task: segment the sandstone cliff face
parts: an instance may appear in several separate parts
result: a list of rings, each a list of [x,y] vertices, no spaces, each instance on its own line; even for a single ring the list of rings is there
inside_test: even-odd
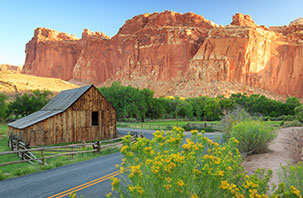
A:
[[[44,28],[37,28],[34,33],[34,37],[26,45],[26,58],[25,63],[23,67],[22,73],[26,74],[30,74],[45,77],[49,77],[60,78],[64,80],[70,80],[73,76],[73,69],[79,57],[80,53],[80,49],[78,45],[79,41],[76,37],[69,34],[63,33],[48,29]]]
[[[147,87],[155,90],[156,95],[175,95],[188,96],[209,95],[213,90],[220,89],[220,94],[228,94],[236,91],[249,92],[255,88],[269,91],[273,93],[303,97],[303,19],[292,21],[289,26],[267,28],[256,24],[249,15],[237,14],[233,17],[232,24],[225,26],[219,26],[194,13],[183,14],[167,11],[166,12],[140,15],[129,20],[123,25],[115,36],[111,38],[102,33],[84,30],[81,40],[70,35],[43,28],[36,28],[34,38],[26,45],[26,61],[22,72],[40,76],[55,77],[67,80],[108,84],[115,80],[138,87]]]
[[[269,90],[279,94],[284,94],[299,96],[303,96],[302,71],[303,73],[303,46],[300,42],[300,39],[303,34],[301,30],[302,26],[298,23],[282,28],[277,31],[270,31],[266,28],[255,25],[249,17],[247,23],[242,20],[246,18],[237,14],[238,17],[233,17],[233,22],[229,25],[224,27],[216,28],[210,31],[210,34],[191,61],[189,73],[194,76],[196,81],[220,81],[239,82],[242,84]]]

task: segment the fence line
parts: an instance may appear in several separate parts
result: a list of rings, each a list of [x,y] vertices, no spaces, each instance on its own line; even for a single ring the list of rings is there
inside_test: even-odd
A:
[[[1,163],[0,166],[2,166],[20,163],[27,162],[37,161],[41,163],[43,165],[45,165],[45,159],[47,159],[68,155],[72,155],[72,159],[75,154],[86,153],[95,152],[99,153],[102,149],[112,147],[117,147],[123,144],[122,142],[118,142],[110,144],[102,145],[100,144],[105,143],[107,143],[116,141],[121,140],[121,136],[120,138],[111,139],[111,140],[98,141],[94,143],[86,143],[70,145],[61,146],[39,147],[39,149],[36,145],[35,148],[31,149],[25,147],[25,144],[22,142],[18,140],[10,140],[9,146],[13,149],[17,148],[18,150],[9,151],[5,152],[0,152],[0,156],[2,155],[17,154],[22,160]],[[94,150],[80,151],[74,151],[74,148],[82,148],[87,146],[92,146]],[[41,157],[39,158],[35,157],[31,152],[34,151],[40,151],[41,153]],[[65,150],[54,150],[57,149],[61,149],[63,148],[71,148],[72,150],[73,151]],[[135,134],[132,138],[132,142],[136,141],[137,134]],[[59,154],[44,153],[47,152],[64,152]],[[21,143],[21,145],[24,145],[23,149],[22,150],[19,144]],[[17,145],[13,144],[17,141]],[[48,156],[43,156],[45,155],[50,155]],[[28,159],[25,158],[26,155]]]

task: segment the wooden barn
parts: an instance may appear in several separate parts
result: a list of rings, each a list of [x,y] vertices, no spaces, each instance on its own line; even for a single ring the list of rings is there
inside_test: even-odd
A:
[[[108,139],[116,137],[116,110],[99,91],[94,85],[91,85],[63,91],[58,94],[47,104],[40,110],[20,119],[8,124],[8,130],[10,137],[13,137],[31,145],[48,145],[69,142]]]

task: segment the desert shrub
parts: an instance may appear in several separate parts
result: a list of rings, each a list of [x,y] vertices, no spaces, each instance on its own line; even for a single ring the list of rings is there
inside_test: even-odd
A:
[[[188,197],[250,197],[248,196],[257,197],[263,195],[269,190],[268,183],[272,172],[265,173],[262,169],[250,176],[245,175],[241,163],[241,156],[237,148],[238,141],[232,137],[228,142],[220,145],[199,134],[197,130],[191,131],[192,135],[190,139],[186,139],[186,144],[184,138],[183,129],[174,127],[173,130],[164,136],[164,131],[156,131],[152,140],[144,138],[138,138],[136,143],[130,144],[131,136],[124,136],[123,141],[124,145],[122,146],[121,151],[123,157],[121,166],[117,166],[124,175],[120,179],[114,178],[112,184],[113,190],[117,191],[120,197]],[[207,154],[204,153],[207,147]],[[109,193],[108,197],[112,197]]]
[[[242,121],[251,121],[252,119],[252,118],[249,113],[248,113],[243,109],[239,107],[237,107],[237,108],[230,112],[225,115],[221,121],[222,130],[224,133],[224,139],[227,140],[229,139],[231,130],[233,126],[234,125]]]
[[[233,126],[232,129],[230,136],[238,140],[239,142],[238,148],[241,153],[258,153],[263,152],[267,149],[267,144],[271,141],[276,137],[276,134],[271,127],[267,126],[263,123],[259,121],[244,121],[246,122],[241,122]]]
[[[282,125],[282,127],[286,128],[289,127],[296,127],[303,126],[303,125],[300,121],[296,120],[292,120],[294,121],[284,121]]]
[[[292,166],[288,165],[284,166],[282,166],[280,171],[279,174],[280,181],[283,182],[284,186],[285,189],[289,191],[297,191],[292,187],[294,187],[301,192],[302,195],[303,193],[303,165],[300,163],[296,164],[298,165]]]

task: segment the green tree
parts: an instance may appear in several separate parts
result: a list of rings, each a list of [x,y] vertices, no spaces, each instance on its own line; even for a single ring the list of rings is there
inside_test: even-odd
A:
[[[153,97],[154,92],[148,89],[144,89],[140,90],[140,89],[129,86],[123,86],[118,82],[113,82],[111,87],[103,87],[99,89],[102,94],[109,100],[117,110],[117,115],[119,119],[124,118],[134,118],[139,119],[143,122],[146,117],[151,113],[153,108],[156,104]]]
[[[303,123],[303,105],[299,105],[301,106],[297,106],[294,111],[295,111],[295,115],[296,119]]]
[[[235,103],[231,100],[233,99],[227,98],[226,98],[223,96],[219,96],[217,97],[219,100],[220,108],[222,113],[225,114],[235,108]]]
[[[192,105],[193,109],[193,116],[194,116],[200,120],[203,120],[205,115],[205,112],[203,110],[207,100],[208,100],[208,97],[204,96],[200,96],[202,97],[193,98],[189,98],[185,100],[187,101]]]
[[[176,106],[175,113],[178,117],[191,119],[193,116],[193,109],[192,105],[188,102],[184,100],[181,100],[177,98],[176,100],[175,98],[176,104]]]
[[[220,120],[222,113],[220,105],[220,100],[218,98],[212,99],[214,98],[210,98],[208,99],[207,99],[204,107],[203,110],[205,114],[205,120],[213,121],[214,120]]]
[[[294,97],[291,97],[287,98],[285,105],[286,103],[286,111],[288,112],[285,112],[289,115],[295,115],[295,108],[301,105],[298,98]]]
[[[0,120],[2,120],[6,117],[7,113],[6,115],[7,107],[7,102],[6,104],[7,96],[4,94],[0,94]]]
[[[164,117],[167,113],[168,104],[167,100],[161,97],[159,98],[153,98],[151,103],[151,107],[148,109],[147,116],[148,118],[155,119],[164,118]]]
[[[15,100],[8,105],[8,111],[7,111],[9,115],[13,114],[16,118],[23,117],[24,117],[36,111],[40,110],[43,106],[47,104],[50,99],[50,97],[52,94],[51,92],[47,91],[40,92],[39,90],[34,90],[31,95],[24,94],[21,96],[17,96]]]

